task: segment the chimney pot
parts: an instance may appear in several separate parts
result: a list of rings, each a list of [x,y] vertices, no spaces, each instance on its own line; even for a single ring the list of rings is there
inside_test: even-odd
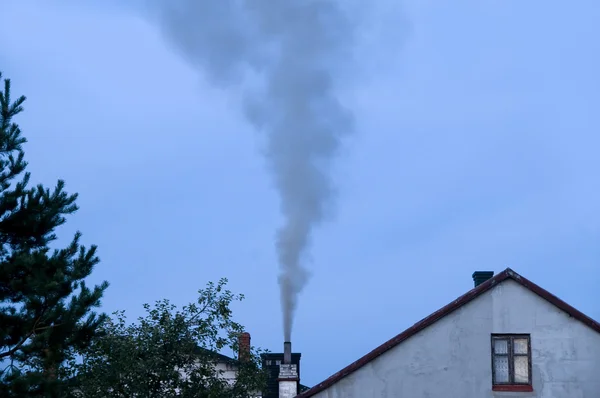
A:
[[[494,273],[493,271],[477,271],[472,274],[472,277],[474,282],[474,286],[476,287],[493,277]]]
[[[238,340],[238,360],[249,360],[251,355],[250,351],[251,349],[251,337],[248,332],[244,332],[239,335]]]
[[[283,363],[286,364],[291,364],[291,342],[284,342],[284,358]]]

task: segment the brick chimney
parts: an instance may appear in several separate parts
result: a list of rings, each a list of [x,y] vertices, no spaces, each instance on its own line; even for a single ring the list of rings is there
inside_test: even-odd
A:
[[[493,277],[494,273],[493,271],[477,271],[472,274],[472,276],[474,283],[474,287],[476,287]]]
[[[238,340],[238,360],[249,360],[251,356],[251,337],[248,332],[244,332],[239,335]]]

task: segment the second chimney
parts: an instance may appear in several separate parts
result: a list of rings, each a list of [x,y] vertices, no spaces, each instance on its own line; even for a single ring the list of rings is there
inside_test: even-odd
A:
[[[249,360],[251,356],[250,349],[251,351],[251,337],[248,332],[244,332],[239,335],[238,342],[238,360]]]
[[[472,274],[472,276],[474,283],[474,287],[476,287],[493,277],[494,273],[493,271],[477,271]]]

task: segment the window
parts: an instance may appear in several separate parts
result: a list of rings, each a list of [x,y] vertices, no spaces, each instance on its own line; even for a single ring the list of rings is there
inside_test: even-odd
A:
[[[493,390],[500,391],[532,391],[531,374],[531,348],[529,335],[518,335],[492,335],[492,376]]]

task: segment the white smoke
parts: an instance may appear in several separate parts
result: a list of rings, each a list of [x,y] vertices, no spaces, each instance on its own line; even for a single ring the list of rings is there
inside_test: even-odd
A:
[[[223,87],[246,87],[242,84],[248,72],[261,77],[263,85],[259,90],[245,89],[245,113],[248,119],[266,138],[266,158],[279,194],[284,222],[277,232],[277,248],[280,267],[280,283],[285,341],[290,341],[293,321],[298,295],[307,282],[307,273],[303,263],[313,229],[325,218],[333,193],[329,172],[330,164],[339,148],[343,137],[352,131],[351,116],[339,102],[334,93],[335,75],[348,59],[353,39],[352,27],[336,0],[153,0],[151,5],[168,41],[181,51],[185,58],[209,77],[213,83]]]

